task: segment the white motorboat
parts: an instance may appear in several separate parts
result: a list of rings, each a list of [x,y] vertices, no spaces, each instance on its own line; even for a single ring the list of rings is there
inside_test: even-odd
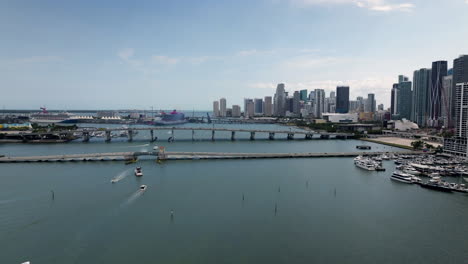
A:
[[[141,167],[137,167],[134,172],[135,172],[135,176],[139,177],[143,176],[142,170]]]
[[[145,191],[147,188],[147,186],[145,185],[141,185],[140,187],[140,191]]]
[[[400,171],[396,171],[391,175],[390,179],[401,182],[410,184],[414,183],[413,182],[412,178],[414,177],[409,174]]]
[[[356,166],[362,169],[364,169],[370,171],[374,171],[376,170],[377,164],[375,162],[368,160],[356,160],[355,163]]]

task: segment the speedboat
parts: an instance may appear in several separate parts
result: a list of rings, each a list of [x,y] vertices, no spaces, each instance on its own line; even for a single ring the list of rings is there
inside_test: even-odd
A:
[[[145,191],[147,188],[147,186],[145,185],[141,185],[140,187],[140,191]]]
[[[137,167],[134,172],[135,172],[135,176],[139,177],[143,176],[142,170],[141,167]]]
[[[119,181],[117,179],[113,179],[112,178],[111,183],[115,183]]]

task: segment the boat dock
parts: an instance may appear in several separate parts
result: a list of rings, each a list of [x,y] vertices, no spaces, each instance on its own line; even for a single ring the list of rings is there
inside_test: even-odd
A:
[[[420,154],[423,152],[409,151],[401,151],[399,152],[351,152],[329,153],[254,153],[196,152],[123,152],[101,153],[72,154],[60,155],[32,156],[0,157],[0,163],[13,163],[36,162],[66,162],[89,161],[124,161],[135,160],[142,156],[152,156],[159,160],[207,160],[230,159],[281,159],[304,158],[320,158],[343,157],[355,157],[359,155],[370,156],[378,156],[384,154],[399,154],[403,155]]]

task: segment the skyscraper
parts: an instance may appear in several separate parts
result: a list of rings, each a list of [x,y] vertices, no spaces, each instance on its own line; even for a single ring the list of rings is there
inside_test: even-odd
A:
[[[263,115],[264,109],[263,104],[263,100],[261,98],[257,98],[255,99],[254,100],[254,111],[255,115]]]
[[[300,100],[305,102],[306,101],[308,100],[308,90],[306,89],[302,90],[300,90]]]
[[[459,83],[463,83],[468,82],[468,55],[462,55],[460,56],[454,60],[453,65],[453,71],[452,92],[451,117],[455,117],[455,113],[456,97],[456,84]],[[453,121],[449,123],[451,128],[455,125]]]
[[[226,113],[227,113],[226,110],[226,100],[225,98],[221,98],[220,101],[220,115],[221,117],[225,117],[227,116]]]
[[[272,116],[273,112],[272,97],[270,96],[266,96],[264,99],[264,115],[267,116]]]
[[[379,104],[378,107],[378,111],[383,111],[384,109],[384,105],[383,104]]]
[[[325,91],[322,89],[315,89],[315,97],[314,114],[315,118],[322,118],[322,115],[325,111]]]
[[[468,83],[457,83],[456,86],[456,97],[457,105],[455,106],[456,112],[456,136],[466,138],[468,137]]]
[[[371,93],[369,93],[366,102],[366,107],[365,112],[372,112],[372,113],[376,112],[376,107],[375,94]]]
[[[452,98],[453,93],[452,88],[453,90],[453,75],[448,75],[444,77],[443,82],[442,103],[443,101],[442,109],[442,113],[441,111],[443,122],[443,126],[446,128],[453,127],[453,123],[455,119],[454,116],[451,115],[452,111],[450,110],[455,106],[453,105],[454,101]]]
[[[246,118],[250,117],[248,115],[248,105],[251,101],[252,103],[253,104],[254,104],[253,99],[248,98],[244,98],[244,117]],[[253,116],[253,111],[252,114],[251,116]]]
[[[220,115],[219,103],[218,101],[214,101],[213,104],[213,114],[215,117],[219,117]]]
[[[426,127],[427,121],[429,117],[428,112],[428,106],[430,90],[431,73],[431,69],[423,69],[414,71],[413,80],[413,100],[412,121],[417,123],[421,127]]]
[[[285,91],[284,84],[281,83],[277,85],[277,87],[276,92],[274,96],[274,115],[277,116],[284,116],[286,112],[286,96]]]
[[[255,109],[254,105],[254,101],[250,99],[250,100],[247,101],[246,106],[246,110],[244,114],[245,118],[250,118],[254,117],[254,113]]]
[[[398,84],[397,103],[397,115],[398,113],[400,119],[405,119],[410,120],[411,118],[412,104],[412,83],[408,81],[405,81]]]
[[[338,86],[336,89],[336,112],[339,113],[348,113],[349,111],[349,86]]]
[[[397,108],[398,90],[398,84],[393,84],[393,86],[391,92],[391,108],[390,106],[391,111],[390,112],[391,116],[397,115]]]
[[[293,112],[295,115],[299,115],[300,113],[300,93],[297,91],[295,91],[293,95]]]
[[[431,78],[431,86],[429,100],[429,114],[430,126],[435,127],[440,127],[442,123],[442,114],[441,116],[442,108],[443,79],[447,74],[448,69],[447,65],[447,61],[437,61],[432,63]]]
[[[237,117],[237,118],[241,116],[241,109],[239,105],[233,105],[232,108],[232,117]]]

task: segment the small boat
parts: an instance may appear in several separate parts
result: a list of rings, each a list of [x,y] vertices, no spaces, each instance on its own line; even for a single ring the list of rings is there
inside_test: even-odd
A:
[[[147,186],[145,185],[141,185],[140,187],[140,191],[145,191],[147,188]]]
[[[113,179],[112,178],[111,183],[115,183],[119,181],[117,179]]]
[[[134,172],[135,172],[135,176],[139,177],[143,176],[142,170],[141,167],[137,167]]]

